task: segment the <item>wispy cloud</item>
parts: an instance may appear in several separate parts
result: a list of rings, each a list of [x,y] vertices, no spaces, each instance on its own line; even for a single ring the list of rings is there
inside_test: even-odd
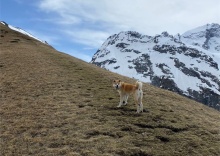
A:
[[[187,29],[186,26],[191,27],[192,29],[193,25],[199,26],[207,23],[208,22],[220,22],[219,16],[220,4],[220,0],[212,0],[208,1],[204,0],[197,0],[193,1],[189,0],[181,1],[183,0],[175,0],[166,1],[156,0],[152,1],[148,0],[135,0],[137,1],[129,0],[91,0],[87,1],[77,0],[71,1],[73,0],[42,0],[39,6],[41,9],[56,13],[68,24],[69,23],[77,24],[84,27],[91,26],[95,26],[98,22],[105,29],[109,30],[110,28],[114,30],[119,30],[123,28],[132,29],[146,33],[151,34],[159,33],[162,31],[167,30],[173,33],[182,32]],[[184,27],[181,27],[181,24],[184,24]]]
[[[92,48],[100,47],[105,39],[111,34],[105,32],[96,30],[82,29],[74,29],[72,30],[64,30],[63,32],[69,36],[70,40],[71,40],[78,43],[84,44]]]
[[[134,30],[147,35],[154,35],[166,31],[174,35],[178,33],[183,33],[198,26],[204,25],[208,23],[220,23],[220,0],[183,0],[171,0],[167,1],[155,0],[112,0],[49,0],[41,0],[36,3],[41,12],[45,12],[47,16],[45,16],[46,22],[50,22],[56,25],[58,28],[59,33],[67,36],[72,43],[79,43],[85,46],[81,49],[99,48],[104,41],[111,35],[121,31]],[[51,39],[52,42],[56,40]]]

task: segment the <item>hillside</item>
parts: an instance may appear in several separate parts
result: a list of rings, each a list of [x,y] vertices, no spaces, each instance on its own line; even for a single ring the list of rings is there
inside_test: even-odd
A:
[[[79,155],[89,156],[91,155],[100,156],[106,155],[131,156],[138,156],[173,155],[184,156],[211,155],[216,156],[220,154],[219,130],[220,126],[220,121],[219,112],[206,106],[178,95],[172,92],[157,88],[145,83],[143,87],[144,89],[144,95],[143,102],[145,111],[141,114],[135,114],[136,109],[134,105],[134,101],[130,97],[128,105],[120,109],[116,107],[119,101],[119,96],[112,86],[111,81],[117,78],[134,84],[135,80],[115,74],[57,51],[51,47],[38,41],[10,29],[4,25],[0,24],[0,91],[0,115],[1,119],[0,128],[0,148],[1,155]]]

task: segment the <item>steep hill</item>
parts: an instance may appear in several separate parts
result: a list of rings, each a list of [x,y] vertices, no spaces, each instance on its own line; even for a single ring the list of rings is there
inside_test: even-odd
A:
[[[93,56],[91,63],[114,72],[150,83],[158,87],[169,90],[196,100],[209,106],[214,108],[219,109],[220,97],[220,79],[219,81],[220,73],[220,24],[209,24],[204,26],[188,31],[182,35],[173,36],[166,32],[164,32],[159,35],[151,36],[143,35],[137,32],[129,31],[113,35],[108,38]]]
[[[94,155],[98,156],[109,155],[124,156],[135,155],[139,156],[160,155],[189,155],[193,156],[202,155],[220,155],[219,129],[220,121],[219,112],[206,106],[178,95],[172,92],[160,89],[145,83],[143,87],[144,89],[144,111],[141,115],[135,113],[134,101],[130,97],[128,105],[122,108],[116,108],[119,101],[119,96],[112,86],[111,81],[117,78],[131,83],[135,83],[135,80],[115,74],[57,51],[51,47],[25,35],[10,29],[4,25],[0,24],[0,103],[0,148],[1,155]]]

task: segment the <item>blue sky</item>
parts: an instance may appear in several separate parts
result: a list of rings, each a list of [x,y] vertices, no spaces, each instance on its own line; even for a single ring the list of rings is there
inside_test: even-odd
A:
[[[153,36],[167,30],[171,35],[181,34],[191,29],[210,23],[220,23],[220,0],[165,0],[94,0],[37,0],[33,1],[29,0],[0,0],[0,20],[5,22],[13,26],[21,28],[42,40],[46,41],[56,49],[86,61],[89,62],[96,51],[109,36],[120,32],[130,30],[137,31],[143,34]]]

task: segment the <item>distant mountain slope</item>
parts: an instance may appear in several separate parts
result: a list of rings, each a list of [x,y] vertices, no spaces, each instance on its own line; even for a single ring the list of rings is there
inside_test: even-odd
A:
[[[93,56],[91,63],[106,69],[126,76],[135,78],[145,82],[148,82],[156,86],[173,91],[185,96],[192,98],[209,106],[219,109],[220,97],[220,47],[220,25],[216,24],[212,24],[197,28],[180,35],[173,36],[164,31],[161,35],[151,36],[143,35],[137,32],[128,31],[113,35],[108,38]]]
[[[209,155],[216,156],[220,154],[219,131],[220,119],[218,111],[196,102],[183,97],[175,93],[157,88],[148,84],[143,83],[144,96],[143,100],[144,106],[144,111],[141,115],[135,113],[134,101],[130,98],[127,106],[120,109],[116,107],[119,101],[119,97],[117,91],[112,88],[111,80],[117,78],[134,84],[135,80],[110,72],[57,51],[47,45],[28,36],[12,30],[0,23],[0,115],[1,120],[0,125],[0,151],[1,155],[82,155],[93,156],[114,155],[118,156],[151,155],[157,155],[170,156],[174,155],[183,156],[188,155],[192,156],[205,155]]]
[[[43,41],[38,38],[34,36],[28,32],[20,28],[12,26],[12,25],[5,23],[7,22],[1,21],[0,23],[6,26],[11,29],[19,32],[30,37],[39,41],[46,44],[48,43],[45,41]]]
[[[210,52],[218,55],[219,57],[220,55],[220,25],[218,24],[208,24],[203,26],[202,26],[186,32],[181,36],[181,41],[189,45],[193,45],[197,47],[200,47],[204,49],[209,51]]]

